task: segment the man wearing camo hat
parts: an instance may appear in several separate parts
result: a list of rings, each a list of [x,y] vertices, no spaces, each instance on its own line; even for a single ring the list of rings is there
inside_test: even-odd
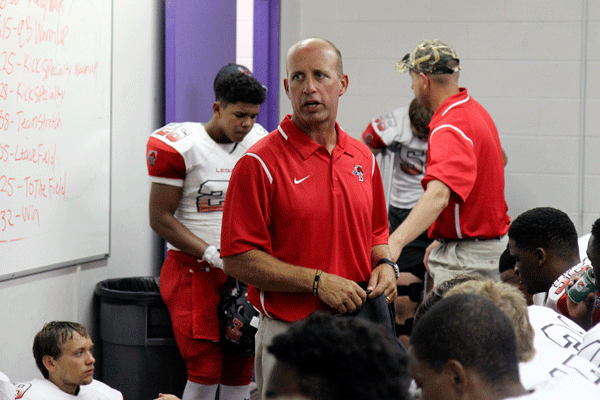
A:
[[[506,234],[510,223],[504,193],[504,159],[497,129],[491,117],[481,105],[469,96],[467,89],[458,86],[459,70],[459,58],[451,47],[436,39],[421,42],[396,65],[399,72],[409,72],[412,79],[412,88],[418,101],[435,113],[429,125],[430,131],[426,173],[421,183],[425,191],[407,218],[390,236],[389,245],[395,261],[403,247],[427,229],[430,238],[435,240],[428,249],[428,269],[435,285],[461,274],[476,273],[499,280],[498,261],[507,244]]]

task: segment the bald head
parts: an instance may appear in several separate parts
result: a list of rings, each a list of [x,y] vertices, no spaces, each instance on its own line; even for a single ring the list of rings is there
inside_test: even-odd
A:
[[[286,59],[286,73],[290,74],[289,73],[290,59],[294,54],[300,50],[310,48],[316,48],[326,50],[330,50],[335,56],[337,60],[336,64],[336,68],[338,75],[343,75],[343,69],[342,56],[340,50],[331,42],[325,39],[315,37],[311,38],[304,39],[291,46],[287,54]]]

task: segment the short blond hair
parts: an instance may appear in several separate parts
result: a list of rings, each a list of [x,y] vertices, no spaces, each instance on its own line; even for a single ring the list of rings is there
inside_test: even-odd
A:
[[[457,285],[450,289],[443,297],[445,298],[456,294],[467,293],[477,294],[487,298],[497,305],[508,318],[513,326],[517,340],[518,353],[520,362],[526,362],[531,360],[535,354],[535,349],[533,343],[534,331],[529,319],[526,299],[522,293],[515,287],[509,284],[488,279],[489,280],[471,280]]]

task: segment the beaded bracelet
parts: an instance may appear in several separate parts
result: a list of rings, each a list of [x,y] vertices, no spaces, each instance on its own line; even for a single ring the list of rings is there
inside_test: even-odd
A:
[[[313,294],[318,297],[318,292],[319,282],[322,272],[322,270],[317,270],[317,272],[316,272],[313,284]]]

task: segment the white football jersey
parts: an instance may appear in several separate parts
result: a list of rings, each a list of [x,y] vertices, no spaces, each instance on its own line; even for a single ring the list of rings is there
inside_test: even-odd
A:
[[[588,360],[594,365],[600,369],[600,324],[597,324],[584,335],[582,347],[578,355]]]
[[[564,376],[572,378],[583,378],[596,385],[600,384],[600,370],[591,363],[578,355],[582,347],[584,331],[576,324],[566,317],[548,308],[533,305],[528,307],[528,311],[531,324],[534,329],[534,345],[536,353],[533,359],[525,363],[521,362],[519,366],[521,381],[524,387],[529,390],[545,382]],[[596,388],[600,391],[600,387]]]
[[[543,382],[533,388],[524,388],[529,390],[533,389],[533,391],[522,396],[507,398],[504,400],[562,400],[574,398],[580,399],[593,400],[600,399],[600,391],[598,387],[583,379],[576,377],[570,377],[561,377]]]
[[[123,395],[118,391],[99,381],[94,380],[88,385],[80,385],[78,394],[74,395],[66,393],[53,383],[45,379],[35,379],[27,382],[17,383],[14,386],[17,392],[16,399],[27,400],[123,400]]]
[[[389,202],[392,206],[403,209],[412,209],[424,191],[420,183],[425,174],[427,147],[427,142],[420,139],[414,135],[411,126],[407,107],[402,107],[371,120],[371,127],[386,145],[386,149],[383,158],[384,165],[382,169],[384,183],[386,191],[389,195]]]
[[[16,391],[13,384],[11,383],[9,379],[4,373],[0,372],[0,400],[11,400],[15,399],[16,395]]]
[[[255,123],[252,129],[240,143],[219,144],[212,140],[201,123],[186,122],[169,124],[152,133],[151,136],[176,151],[170,153],[157,148],[153,150],[149,141],[148,163],[152,182],[160,183],[182,187],[182,194],[178,208],[174,216],[197,236],[218,249],[220,248],[220,241],[223,205],[232,171],[234,166],[247,149],[268,133],[263,127]],[[175,178],[171,171],[153,173],[152,165],[163,157],[168,157],[173,165],[185,164],[185,171]],[[169,244],[167,248],[177,250],[173,245]]]

